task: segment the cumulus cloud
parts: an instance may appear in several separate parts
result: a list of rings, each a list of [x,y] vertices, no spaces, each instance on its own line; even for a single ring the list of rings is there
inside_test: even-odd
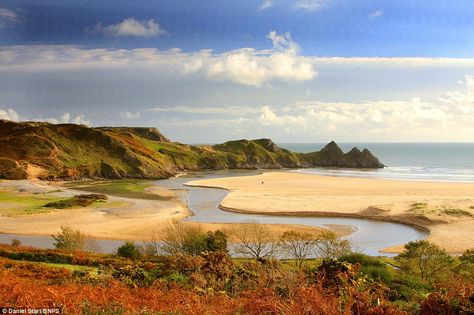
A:
[[[102,25],[102,23],[98,23],[93,29],[93,32],[102,33],[108,36],[123,37],[128,37],[132,36],[137,37],[152,37],[161,35],[167,32],[160,27],[161,26],[152,19],[147,21],[143,20],[137,20],[132,18],[128,18],[119,23],[110,25]]]
[[[0,27],[10,23],[15,23],[19,21],[19,18],[16,12],[13,11],[5,8],[1,8],[0,6]]]
[[[393,101],[347,102],[322,102],[318,101],[298,102],[292,106],[286,107],[280,110],[273,109],[267,106],[262,106],[259,121],[262,125],[284,126],[297,133],[306,130],[323,133],[329,131],[337,131],[350,136],[352,132],[362,131],[367,134],[401,134],[408,132],[412,135],[456,135],[461,136],[458,131],[462,130],[463,136],[471,135],[473,141],[474,129],[474,76],[467,75],[462,83],[465,87],[464,91],[450,92],[442,95],[435,101],[424,101],[417,97],[406,100]]]
[[[4,110],[5,109],[0,109],[0,119],[10,120],[13,121],[17,121],[19,120],[19,116],[17,112],[16,111],[12,109],[8,109]]]
[[[273,80],[304,81],[313,79],[317,74],[310,59],[302,56],[298,56],[298,45],[293,41],[289,32],[281,34],[271,31],[267,36],[272,42],[273,46],[273,50],[269,51],[258,51],[254,49],[247,48],[233,51],[217,56],[207,69],[207,73],[209,77],[217,79],[225,79],[237,82],[245,85],[260,86],[265,82]]]
[[[384,12],[383,11],[379,9],[380,10],[375,11],[368,16],[372,18],[382,17],[384,14]]]
[[[127,111],[123,112],[120,112],[119,115],[122,119],[127,120],[135,120],[139,118],[140,118],[140,112],[132,112]]]
[[[0,51],[0,61],[3,65],[0,71],[63,71],[67,70],[82,71],[89,69],[115,69],[152,70],[156,73],[167,73],[175,75],[201,75],[208,79],[215,80],[224,80],[246,85],[259,87],[272,80],[293,81],[304,81],[313,79],[317,74],[311,58],[299,55],[297,51],[298,45],[292,41],[290,33],[278,34],[272,30],[268,36],[274,45],[273,49],[265,50],[258,50],[251,48],[244,48],[217,54],[208,49],[192,53],[184,53],[177,49],[162,51],[152,48],[128,49],[84,49],[74,46],[11,46],[4,50]]]

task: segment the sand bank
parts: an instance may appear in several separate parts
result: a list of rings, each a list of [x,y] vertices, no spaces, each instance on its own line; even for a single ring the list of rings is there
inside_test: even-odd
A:
[[[108,199],[106,203],[89,207],[74,209],[53,210],[45,213],[11,216],[2,216],[1,210],[9,204],[0,200],[0,233],[10,234],[40,236],[49,236],[58,232],[63,225],[68,225],[83,232],[100,239],[118,239],[145,240],[156,237],[157,233],[170,221],[174,219],[181,220],[193,214],[182,201],[177,191],[163,187],[152,186],[146,189],[147,192],[157,194],[167,200],[151,200],[117,197],[108,195]],[[60,183],[25,180],[19,181],[1,181],[0,190],[21,192],[17,197],[47,194],[52,191],[51,195],[65,198],[84,193],[84,191],[78,191],[64,187]],[[296,230],[313,234],[319,234],[322,228],[299,225],[275,224],[268,227],[277,235],[289,230]],[[227,229],[234,224],[212,223],[186,223],[202,225],[205,230]],[[341,236],[349,235],[353,232],[352,227],[335,225],[326,227]]]
[[[249,213],[291,215],[356,217],[401,222],[430,230],[429,240],[454,253],[458,253],[470,248],[474,248],[474,184],[468,183],[450,183],[403,181],[376,179],[332,177],[286,172],[269,172],[254,176],[223,178],[193,181],[186,184],[192,186],[217,187],[231,191],[221,203],[221,208],[225,210]],[[391,251],[400,251],[401,247],[389,249]]]

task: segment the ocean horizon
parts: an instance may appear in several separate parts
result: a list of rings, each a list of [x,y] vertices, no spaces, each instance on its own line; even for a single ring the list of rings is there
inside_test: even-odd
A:
[[[390,142],[384,143],[342,142],[338,144],[345,153],[354,147],[369,149],[386,167],[382,169],[350,169],[328,168],[311,168],[294,170],[297,172],[323,175],[352,177],[375,178],[381,178],[403,180],[428,181],[451,182],[474,182],[474,142],[459,142],[455,143],[435,142]],[[305,153],[320,150],[328,143],[277,143],[281,147],[296,152]]]

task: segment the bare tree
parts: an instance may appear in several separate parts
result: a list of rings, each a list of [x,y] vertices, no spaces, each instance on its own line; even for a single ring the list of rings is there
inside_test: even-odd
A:
[[[92,252],[100,250],[96,240],[91,236],[73,228],[67,225],[65,226],[61,226],[61,231],[56,234],[52,236],[55,241],[54,245],[58,249],[69,251],[88,251]]]
[[[278,238],[267,226],[254,222],[249,222],[247,223],[239,224],[230,229],[230,234],[235,245],[235,253],[252,257],[259,261],[261,261],[273,257],[276,251],[278,242]]]
[[[163,244],[162,249],[165,253],[173,255],[179,253],[193,255],[197,255],[206,250],[206,234],[202,227],[198,224],[186,223],[176,220],[169,222],[161,232],[161,237]]]
[[[151,235],[150,239],[142,241],[143,245],[143,251],[146,256],[155,256],[159,254],[162,247],[162,243],[160,240],[160,232],[158,231],[153,231]]]
[[[283,233],[280,237],[280,242],[279,244],[282,251],[287,257],[292,257],[295,261],[295,263],[299,270],[301,271],[305,260],[313,253],[316,243],[316,237],[311,234],[307,233],[302,233],[294,231],[288,231]]]
[[[325,231],[321,232],[315,244],[316,252],[315,252],[317,257],[326,258],[330,258],[335,259],[351,252],[351,244],[349,240],[345,240],[333,232],[331,231]]]

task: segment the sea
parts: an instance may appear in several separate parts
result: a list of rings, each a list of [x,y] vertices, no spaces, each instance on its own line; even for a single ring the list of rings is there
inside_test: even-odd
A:
[[[345,153],[354,147],[369,149],[386,167],[382,169],[352,169],[318,168],[299,169],[293,171],[304,173],[333,176],[394,179],[399,180],[453,182],[474,182],[474,143],[337,143]],[[306,153],[322,149],[327,143],[277,143],[281,147],[296,152]]]

